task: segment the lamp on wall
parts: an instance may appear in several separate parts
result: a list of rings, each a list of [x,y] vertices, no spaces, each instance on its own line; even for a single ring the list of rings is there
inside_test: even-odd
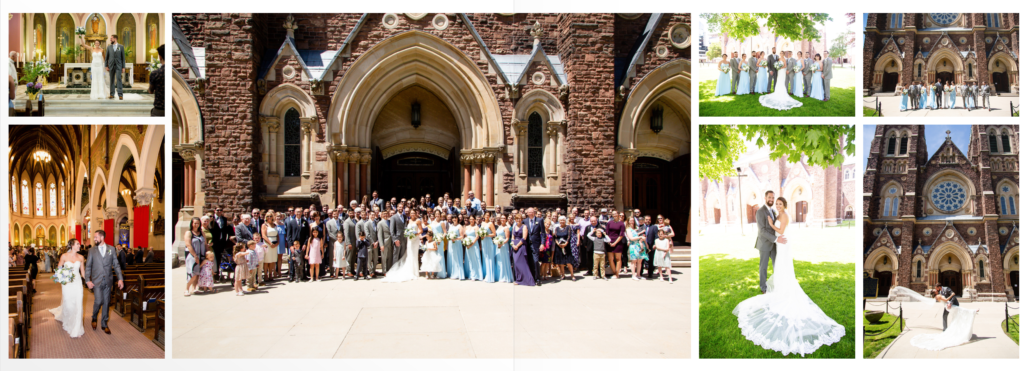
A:
[[[418,128],[421,124],[421,109],[420,105],[418,101],[412,103],[411,112],[411,123],[414,128]]]
[[[652,109],[650,119],[650,127],[653,132],[657,134],[663,129],[663,108],[659,105]]]

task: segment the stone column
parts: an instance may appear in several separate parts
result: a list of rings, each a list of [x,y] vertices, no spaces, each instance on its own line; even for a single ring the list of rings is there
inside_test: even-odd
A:
[[[183,158],[184,164],[184,188],[183,207],[190,207],[194,206],[195,190],[195,169],[196,164],[195,159],[195,151],[191,149],[184,149],[179,151],[179,155]]]
[[[526,178],[528,169],[527,166],[527,136],[528,123],[520,121],[517,119],[513,119],[513,127],[515,132],[517,156],[516,157],[517,171],[520,178]]]
[[[548,136],[548,141],[549,141],[547,153],[548,153],[548,171],[547,178],[557,178],[558,174],[558,137],[559,127],[561,123],[552,121],[548,123],[546,132]]]
[[[464,202],[468,196],[470,190],[472,179],[471,172],[472,156],[468,154],[462,154],[460,158],[462,169],[463,167],[462,188],[462,194],[461,198]]]
[[[348,171],[348,154],[343,147],[341,150],[335,150],[335,176],[335,195],[336,203],[335,207],[346,204],[345,203],[344,199],[347,192],[345,180],[345,175]]]
[[[484,159],[482,153],[477,153],[473,155],[473,189],[475,196],[476,196],[482,199],[483,195],[483,188],[482,184],[483,178],[483,165]]]
[[[486,182],[485,195],[484,199],[488,206],[494,206],[494,192],[495,186],[494,173],[494,169],[497,152],[496,150],[485,152],[484,157],[484,177]]]
[[[312,154],[312,124],[307,121],[303,121],[301,124],[303,136],[301,154],[301,166],[303,170],[302,175],[303,177],[308,178],[310,174],[310,166]]]
[[[637,158],[636,154],[632,152],[628,152],[624,154],[622,163],[623,167],[623,177],[624,187],[623,204],[624,208],[628,209],[633,207],[633,200],[632,196],[633,190],[632,183],[632,167]]]
[[[361,200],[361,196],[368,193],[368,165],[371,159],[371,155],[369,153],[369,149],[364,149],[360,151],[363,152],[360,158],[360,187],[357,195]]]

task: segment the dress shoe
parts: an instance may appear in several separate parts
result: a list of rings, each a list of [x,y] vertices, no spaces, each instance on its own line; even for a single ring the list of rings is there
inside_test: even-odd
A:
[[[91,320],[91,326],[94,331],[97,327],[97,321],[93,320],[92,322]]]
[[[108,97],[108,99],[112,99],[115,97],[112,95]]]
[[[123,96],[119,96],[119,100],[123,100]]]
[[[101,330],[103,330],[103,332],[109,335],[111,334],[111,332],[109,328],[110,327],[105,327]]]

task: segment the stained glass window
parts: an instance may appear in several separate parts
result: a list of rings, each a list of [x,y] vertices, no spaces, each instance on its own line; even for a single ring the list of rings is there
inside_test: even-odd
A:
[[[1011,152],[1012,150],[1010,144],[1010,139],[1009,134],[1005,131],[1004,130],[1002,137],[1001,136],[1003,148],[1002,146],[1002,152],[1007,153]]]
[[[60,187],[60,211],[61,215],[66,215],[66,204],[65,189],[65,185],[63,181],[62,180]]]
[[[989,13],[987,14],[986,15],[988,27],[1000,27],[1000,18],[999,13]]]
[[[918,259],[917,264],[917,278],[921,278],[922,265],[922,261]]]
[[[543,125],[541,116],[535,112],[529,116],[528,133],[527,132],[528,157],[528,177],[543,177]]]
[[[55,183],[50,183],[49,188],[49,206],[50,216],[57,216],[56,188]]]
[[[904,135],[900,140],[900,155],[904,155],[907,154],[908,146],[908,139],[909,139],[904,133]]]
[[[966,201],[966,192],[961,184],[950,181],[944,181],[935,186],[931,192],[931,198],[934,205],[942,211],[950,212],[960,209]]]
[[[1007,209],[1006,198],[1004,197],[1000,197],[1001,213],[1001,214],[1006,215],[1007,213]]]
[[[42,183],[35,183],[35,212],[37,216],[44,216],[43,207],[43,188]]]
[[[940,25],[947,25],[951,23],[957,19],[959,13],[931,13],[930,16],[934,22]]]
[[[17,191],[17,184],[16,177],[12,177],[12,186],[11,191],[12,193],[11,197],[13,210],[13,213],[18,213],[19,209]]]
[[[30,207],[31,207],[28,183],[26,180],[22,180],[21,190],[22,196],[22,214],[27,215],[31,215],[30,211]]]
[[[981,278],[985,278],[985,272],[984,265],[984,261],[980,260],[979,261],[979,270],[980,276]]]
[[[1010,214],[1013,215],[1017,215],[1016,208],[1015,210],[1016,205],[1015,202],[1014,197],[1010,196],[1009,198]]]
[[[995,133],[993,132],[988,135],[989,138],[990,152],[999,152],[998,149],[998,141],[997,136],[999,136]]]
[[[301,171],[301,125],[298,111],[293,108],[287,111],[285,115],[284,136],[284,176],[289,177],[299,176]]]
[[[883,216],[889,216],[891,207],[891,199],[887,198],[885,201],[883,212]]]
[[[893,205],[890,216],[898,216],[899,204],[899,199],[894,197],[893,201]]]
[[[889,138],[889,140],[886,154],[891,155],[895,154],[896,144],[896,140],[895,136],[893,136]]]

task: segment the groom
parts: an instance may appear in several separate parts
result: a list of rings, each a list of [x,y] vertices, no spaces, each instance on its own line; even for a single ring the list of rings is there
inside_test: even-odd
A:
[[[959,306],[959,303],[953,292],[949,287],[945,287],[940,284],[936,284],[935,288],[936,294],[937,292],[936,299],[939,301],[944,303],[943,322],[943,331],[945,331],[947,327],[947,319],[949,312],[949,308],[945,303],[953,305]]]
[[[110,74],[110,95],[107,99],[113,99],[115,90],[115,86],[119,100],[123,100],[122,77],[122,72],[125,67],[125,54],[124,47],[117,43],[118,39],[116,35],[110,35],[110,44],[107,48],[105,61],[106,69]]]
[[[772,46],[772,54],[768,56],[767,62],[768,76],[768,88],[769,92],[774,92],[775,88],[778,81],[778,71],[776,67],[775,68],[775,63],[779,61],[779,57],[776,53],[776,48]]]
[[[769,190],[765,194],[765,205],[758,209],[756,213],[756,220],[758,228],[758,236],[754,247],[760,251],[759,282],[762,295],[766,292],[766,284],[768,261],[770,258],[774,268],[776,253],[776,242],[785,244],[787,241],[784,236],[780,236],[776,237],[775,230],[771,228],[777,217],[772,208],[774,204],[774,192]]]
[[[101,329],[107,334],[111,334],[108,324],[109,314],[109,303],[111,295],[112,278],[111,269],[115,272],[118,280],[117,284],[119,289],[123,289],[123,278],[120,266],[116,259],[116,253],[112,247],[104,243],[105,233],[102,229],[94,232],[93,247],[85,264],[85,277],[88,288],[93,290],[94,298],[91,326],[95,330],[97,326],[97,314],[102,306],[102,312]]]

